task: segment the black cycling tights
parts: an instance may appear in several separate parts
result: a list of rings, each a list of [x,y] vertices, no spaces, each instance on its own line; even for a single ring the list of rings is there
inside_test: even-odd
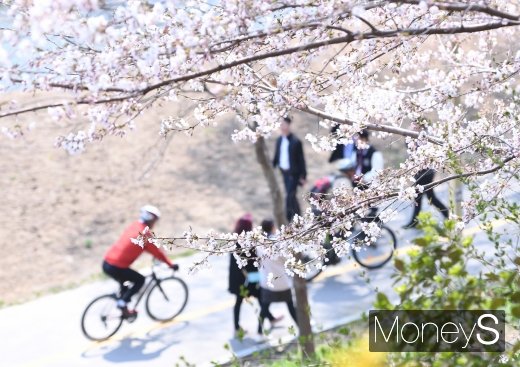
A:
[[[133,285],[125,291],[121,298],[123,300],[128,303],[133,295],[139,292],[145,281],[145,277],[138,272],[129,268],[120,268],[112,265],[104,261],[103,264],[103,271],[109,276],[117,281],[122,285],[126,281],[130,281]]]

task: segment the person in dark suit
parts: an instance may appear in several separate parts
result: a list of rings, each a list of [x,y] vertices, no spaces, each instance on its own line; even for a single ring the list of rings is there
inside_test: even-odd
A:
[[[279,167],[282,173],[286,192],[286,217],[290,222],[296,214],[301,214],[300,207],[297,198],[297,189],[299,185],[305,185],[307,173],[302,143],[290,130],[291,119],[288,117],[284,117],[281,123],[281,135],[276,142],[275,153],[273,163],[274,168]]]
[[[329,159],[329,163],[335,162],[335,161],[347,158],[348,159],[356,155],[356,146],[354,140],[347,144],[337,144],[335,149],[332,153]],[[339,125],[335,125],[331,130],[331,135],[337,134],[336,133],[339,128]]]

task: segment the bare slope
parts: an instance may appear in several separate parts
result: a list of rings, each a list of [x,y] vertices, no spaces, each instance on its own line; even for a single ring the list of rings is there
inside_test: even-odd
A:
[[[99,273],[102,256],[108,246],[115,240],[126,224],[135,219],[139,206],[149,202],[158,206],[165,213],[156,230],[161,235],[179,234],[190,226],[196,229],[231,230],[235,219],[244,212],[251,211],[258,221],[270,212],[270,200],[265,182],[254,156],[253,147],[247,143],[234,144],[229,136],[236,126],[232,116],[222,120],[219,127],[199,130],[190,138],[183,134],[174,135],[163,157],[159,158],[165,142],[158,135],[160,119],[175,111],[175,106],[166,106],[149,111],[137,120],[137,128],[124,139],[111,137],[100,143],[91,145],[83,155],[71,156],[53,146],[55,136],[70,129],[51,122],[45,113],[26,117],[37,122],[36,130],[18,140],[12,140],[0,135],[0,191],[3,204],[3,225],[0,229],[4,253],[0,258],[0,302],[7,303],[22,301],[41,292],[79,282]],[[313,152],[309,144],[305,144],[310,182],[331,169],[326,163],[328,155]],[[307,131],[318,129],[316,120],[295,115],[295,130],[302,140]],[[143,172],[157,161],[155,167],[143,177]],[[272,151],[274,139],[268,143]]]

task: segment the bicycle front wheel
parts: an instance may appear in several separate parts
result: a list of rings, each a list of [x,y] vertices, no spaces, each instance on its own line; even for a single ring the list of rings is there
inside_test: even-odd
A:
[[[383,226],[381,228],[381,235],[376,242],[371,244],[368,246],[363,246],[359,251],[354,249],[352,251],[354,259],[362,266],[369,269],[376,269],[385,265],[392,257],[397,245],[396,237],[392,230],[387,227]]]
[[[117,299],[115,295],[111,294],[112,295],[103,295],[94,299],[86,308],[82,316],[81,323],[82,330],[84,334],[88,339],[96,341],[102,341],[108,339],[118,331],[122,324],[123,320],[122,310],[117,307]]]
[[[188,298],[188,290],[187,286],[183,280],[176,277],[172,276],[164,279],[158,279],[156,284],[151,289],[147,296],[146,303],[146,311],[151,318],[157,321],[167,321],[171,320],[182,312],[186,305]]]

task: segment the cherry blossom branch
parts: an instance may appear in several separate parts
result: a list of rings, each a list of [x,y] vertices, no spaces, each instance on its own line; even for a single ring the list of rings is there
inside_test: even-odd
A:
[[[86,99],[82,100],[73,100],[69,102],[53,103],[46,104],[42,105],[29,107],[22,109],[0,113],[0,118],[18,115],[26,113],[35,112],[51,108],[64,107],[74,105],[86,105],[107,104],[125,101],[135,97],[139,97],[139,93],[125,96],[109,98],[105,99],[95,100]]]
[[[166,241],[170,245],[189,248],[196,248],[201,251],[210,253],[219,254],[241,251],[250,251],[252,248],[244,249],[238,249],[231,245],[237,242],[238,237],[234,236],[198,236],[190,235],[189,239],[185,236],[179,237],[154,237],[155,240]],[[251,247],[261,246],[271,246],[284,241],[296,240],[310,235],[317,230],[330,227],[330,223],[326,216],[330,213],[324,213],[322,218],[318,217],[310,227],[293,233],[284,237],[276,238],[270,238],[264,237],[251,239],[254,241],[260,241]],[[429,190],[443,183],[453,180],[475,176],[481,176],[495,172],[503,168],[505,164],[519,157],[517,156],[511,156],[501,161],[498,165],[486,170],[467,172],[462,174],[452,175],[423,186],[424,191]],[[353,219],[349,217],[361,209],[368,207],[399,196],[399,191],[393,191],[381,195],[377,195],[360,201],[355,205],[342,211],[342,215],[335,215],[338,219],[343,218]],[[228,245],[228,249],[222,246],[218,249],[213,248],[209,249],[198,246],[195,247],[179,245],[176,241],[193,241],[191,242],[204,241],[220,242],[224,245]],[[293,222],[290,226],[294,226]]]
[[[296,30],[317,27],[323,27],[326,29],[330,29],[337,30],[351,34],[355,33],[342,27],[337,27],[330,25],[324,25],[319,22],[305,24],[285,26],[279,28],[271,32],[262,32],[250,35],[246,35],[233,39],[221,41],[209,47],[210,49],[213,47],[221,44],[230,43],[238,44],[244,41],[251,40],[257,38],[263,38],[292,30]],[[457,12],[472,11],[479,12],[505,19],[516,21],[520,21],[520,16],[511,15],[486,6],[468,4],[431,3],[430,6],[436,6],[441,10],[453,11]],[[380,32],[369,22],[359,15],[353,15],[369,26],[374,33]],[[417,5],[422,1],[418,0],[409,0],[407,1],[387,1],[390,3],[401,3]],[[372,6],[366,6],[365,9],[369,9],[380,6],[381,6],[381,3],[377,3]],[[300,5],[294,6],[287,5],[281,8],[290,8],[301,7]],[[351,14],[351,9],[343,14],[343,16]],[[425,31],[417,31],[422,35]]]
[[[384,125],[369,123],[362,123],[356,122],[352,120],[331,115],[324,112],[314,107],[305,106],[298,109],[302,111],[319,117],[328,120],[336,122],[341,124],[354,125],[361,125],[369,130],[382,132],[404,136],[406,136],[417,139],[420,135],[420,132],[415,131],[389,125]],[[437,145],[441,145],[444,143],[441,139],[430,136],[425,136],[426,140]]]
[[[51,82],[43,84],[39,83],[35,83],[35,87],[44,87],[44,86],[61,89],[68,90],[72,90],[87,91],[91,92],[93,90],[87,86],[79,84],[72,84],[64,83]],[[95,88],[99,92],[110,92],[127,93],[131,93],[131,90],[115,87],[109,87],[105,88]],[[14,83],[21,84],[27,83],[23,79],[11,78],[10,80]],[[48,74],[48,72],[45,73]]]
[[[505,164],[519,157],[517,156],[510,156],[502,161],[497,165],[489,169],[485,170],[475,171],[458,174],[449,176],[433,182],[429,184],[423,186],[424,191],[432,189],[443,183],[448,182],[454,180],[476,176],[482,176],[488,174],[493,173],[503,168]],[[393,191],[381,195],[377,195],[363,200],[358,201],[357,205],[347,209],[348,210],[343,211],[344,216],[357,212],[357,211],[366,207],[376,205],[381,202],[386,201],[389,199],[399,197],[399,191]]]
[[[212,68],[155,83],[144,88],[131,91],[116,87],[101,88],[97,89],[102,92],[116,92],[131,93],[130,95],[116,98],[111,98],[90,102],[77,101],[78,104],[91,103],[95,104],[126,100],[137,94],[145,94],[168,85],[195,79],[212,74],[241,65],[267,59],[316,49],[337,44],[347,44],[357,40],[381,38],[390,38],[398,36],[411,36],[422,35],[468,33],[478,32],[516,25],[520,24],[518,16],[509,15],[487,7],[478,6],[474,7],[460,4],[453,5],[447,4],[440,4],[440,7],[453,11],[473,10],[487,13],[496,16],[502,17],[508,21],[504,21],[474,26],[466,26],[442,28],[437,28],[425,27],[416,29],[412,28],[383,31],[374,29],[370,32],[360,33],[350,33],[344,36],[329,39],[256,55],[240,59],[226,64],[222,64]],[[62,89],[81,90],[90,90],[87,86],[76,84],[56,83],[52,82],[47,84],[49,86]],[[25,112],[25,111],[0,115],[0,118]],[[418,4],[420,1],[410,1],[409,4]],[[15,82],[21,82],[21,80],[12,80]],[[29,113],[33,109],[27,109]],[[439,6],[436,2],[435,5]]]
[[[384,132],[404,136],[408,136],[414,138],[418,138],[420,134],[419,132],[389,125],[385,125],[366,123],[364,125],[368,130]],[[325,119],[343,124],[352,125],[362,125],[359,123],[345,118],[341,118],[330,115],[314,107],[305,106],[298,108],[299,110],[319,117]],[[248,67],[263,85],[262,87],[272,92],[276,91],[276,88],[263,79],[249,66]],[[442,140],[430,136],[426,136],[426,140],[438,145],[442,145]]]
[[[170,84],[187,81],[212,74],[242,65],[252,63],[258,61],[316,49],[327,46],[338,44],[350,43],[357,40],[383,38],[392,38],[400,35],[404,36],[431,35],[439,34],[443,35],[463,33],[472,33],[479,32],[512,26],[520,25],[520,20],[514,23],[510,22],[505,23],[501,22],[480,25],[478,26],[442,28],[397,29],[390,31],[381,31],[362,33],[355,33],[344,36],[297,46],[243,58],[226,64],[222,64],[212,68],[166,80],[151,85],[135,92],[146,93]]]
[[[436,6],[440,10],[459,12],[473,11],[474,12],[484,13],[496,17],[516,21],[520,20],[520,16],[518,16],[503,12],[493,8],[476,3],[467,4],[461,3],[435,2],[427,4],[430,6]],[[423,0],[391,0],[387,2],[394,3],[402,3],[406,4],[419,5]]]
[[[433,188],[443,183],[454,180],[459,179],[466,178],[474,176],[481,176],[495,172],[502,168],[505,164],[515,159],[520,158],[516,155],[508,157],[500,162],[500,164],[493,167],[489,169],[471,172],[468,172],[461,174],[452,175],[431,183],[424,186],[425,190]]]

